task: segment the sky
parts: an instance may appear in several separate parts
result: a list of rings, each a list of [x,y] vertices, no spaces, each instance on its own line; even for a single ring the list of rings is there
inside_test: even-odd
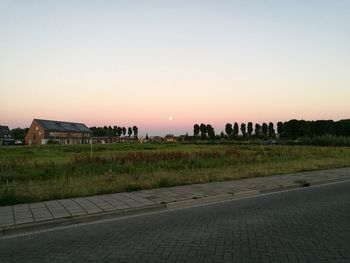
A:
[[[29,127],[34,118],[80,122],[93,126],[113,125],[124,126],[138,126],[140,133],[154,135],[192,133],[194,123],[211,123],[219,134],[226,123],[285,121],[295,118],[308,120],[323,119],[332,119],[336,120],[350,118],[350,1],[346,0],[240,0],[211,0],[141,1],[83,0],[42,1],[38,0],[0,0],[0,124],[14,127]]]

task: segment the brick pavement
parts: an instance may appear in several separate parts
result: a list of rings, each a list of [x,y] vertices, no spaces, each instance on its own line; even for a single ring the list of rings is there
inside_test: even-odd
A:
[[[136,211],[144,212],[150,210],[191,206],[197,203],[207,200],[217,201],[255,195],[261,193],[286,189],[300,186],[301,182],[306,182],[312,185],[331,181],[344,180],[350,180],[350,168],[336,169],[281,175],[243,179],[231,181],[207,183],[173,187],[103,195],[89,197],[65,199],[34,203],[0,207],[0,236],[17,229],[35,228],[36,225],[41,226],[45,223],[63,222],[61,220],[69,220],[83,218],[87,220],[98,214],[102,219],[104,214],[109,216],[126,214],[131,211],[138,212]],[[66,221],[67,224],[72,221]]]

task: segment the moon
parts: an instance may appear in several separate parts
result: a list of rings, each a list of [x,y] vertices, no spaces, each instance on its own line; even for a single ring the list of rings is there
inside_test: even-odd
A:
[[[169,121],[172,121],[173,119],[172,115],[171,117],[170,115],[168,118]]]

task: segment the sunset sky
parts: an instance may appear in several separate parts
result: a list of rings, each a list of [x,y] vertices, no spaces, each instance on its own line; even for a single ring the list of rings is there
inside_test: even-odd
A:
[[[168,133],[181,134],[192,131],[194,123],[211,123],[218,133],[222,131],[226,122],[254,122],[285,121],[293,118],[310,120],[319,119],[350,119],[350,0],[291,0],[193,1],[189,0],[95,1],[33,1],[0,0],[0,124],[15,127],[28,127],[33,118],[82,122],[90,126],[114,125],[127,126],[138,125],[141,134],[160,135]]]

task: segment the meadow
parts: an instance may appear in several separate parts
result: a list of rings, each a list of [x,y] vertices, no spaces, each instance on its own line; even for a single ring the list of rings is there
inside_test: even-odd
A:
[[[286,173],[350,166],[350,147],[326,147],[275,145],[254,145],[232,144],[223,145],[166,143],[121,143],[117,144],[93,145],[93,152],[90,156],[90,145],[52,145],[5,147],[0,147],[0,205],[7,205],[19,203],[111,193],[198,183],[229,180]]]

